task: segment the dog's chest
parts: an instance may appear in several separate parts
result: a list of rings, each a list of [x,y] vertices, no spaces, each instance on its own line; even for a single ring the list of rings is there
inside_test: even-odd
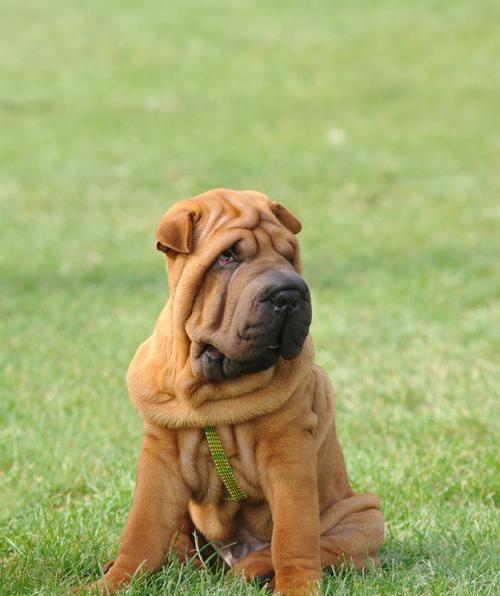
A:
[[[191,490],[193,499],[200,502],[209,503],[219,502],[225,496],[225,489],[215,467],[203,429],[186,429],[178,431],[177,435],[180,470],[185,481]],[[249,428],[242,425],[235,426],[221,426],[216,429],[225,454],[232,468],[238,483],[247,494],[254,494],[258,489],[254,451],[253,438]]]

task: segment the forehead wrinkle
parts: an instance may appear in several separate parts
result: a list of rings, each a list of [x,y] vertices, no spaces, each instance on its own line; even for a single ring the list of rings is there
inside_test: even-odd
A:
[[[258,225],[260,217],[259,215],[259,211],[255,205],[248,201],[241,200],[237,193],[232,193],[229,195],[225,194],[222,198],[228,206],[232,209],[235,216],[228,226],[229,228],[240,227],[250,229],[252,229]],[[245,194],[244,196],[248,197],[249,195]]]
[[[208,214],[206,220],[201,228],[199,232],[199,237],[201,241],[213,232],[219,226],[217,225],[223,217],[223,206],[218,202],[213,201],[213,205],[207,206],[203,211]]]
[[[260,226],[253,229],[253,233],[256,239],[258,247],[266,247],[273,246],[272,238],[268,231]]]
[[[250,256],[254,256],[258,251],[258,242],[255,234],[255,230],[241,229],[241,237],[238,242],[238,246],[241,242],[243,250]]]
[[[196,234],[201,242],[225,225],[237,216],[238,212],[220,195],[215,196],[204,200],[202,207],[203,221]]]
[[[268,234],[273,247],[277,252],[281,253],[290,251],[292,253],[297,249],[297,241],[294,235],[289,232],[288,230],[284,229],[282,225],[273,223],[275,222],[268,220],[261,223],[261,227],[266,230],[267,234]]]
[[[197,238],[201,241],[221,230],[233,230],[237,228],[241,229],[252,230],[256,228],[263,222],[272,222],[274,218],[267,208],[269,201],[248,193],[236,192],[220,192],[204,199],[202,207],[203,221],[196,233]]]

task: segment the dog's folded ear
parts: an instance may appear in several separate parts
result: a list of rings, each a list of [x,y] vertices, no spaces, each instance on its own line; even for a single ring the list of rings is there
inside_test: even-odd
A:
[[[272,212],[281,223],[290,231],[294,234],[298,234],[301,230],[302,226],[299,220],[287,209],[281,204],[277,202],[273,202],[271,208]]]
[[[156,249],[165,253],[169,250],[179,253],[188,253],[192,250],[193,238],[193,223],[198,214],[195,211],[184,208],[180,209],[169,210],[163,217],[156,231]]]

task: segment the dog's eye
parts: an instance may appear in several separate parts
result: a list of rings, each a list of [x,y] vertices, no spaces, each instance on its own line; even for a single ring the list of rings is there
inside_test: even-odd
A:
[[[229,249],[220,254],[218,258],[217,259],[217,263],[220,267],[224,267],[230,264],[231,263],[235,262],[234,254],[234,250],[233,249]]]

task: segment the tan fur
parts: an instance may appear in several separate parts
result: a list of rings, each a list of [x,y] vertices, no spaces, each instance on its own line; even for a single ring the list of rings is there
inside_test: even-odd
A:
[[[350,562],[358,568],[377,563],[377,554],[383,540],[383,520],[378,499],[374,494],[355,495],[350,486],[335,428],[333,393],[325,372],[313,364],[312,340],[308,337],[298,358],[286,361],[281,358],[271,369],[217,382],[202,382],[191,367],[198,334],[202,331],[222,342],[230,336],[237,306],[236,295],[226,291],[210,273],[211,265],[222,251],[242,237],[256,267],[286,266],[300,272],[300,258],[294,233],[300,230],[300,223],[283,207],[260,193],[218,189],[175,205],[164,218],[157,231],[158,248],[167,254],[170,297],[158,320],[153,335],[140,346],[127,372],[130,395],[144,422],[144,437],[138,462],[136,488],[132,506],[121,540],[117,559],[98,585],[114,591],[138,571],[159,570],[172,547],[183,560],[194,555],[190,534],[194,526],[207,540],[222,544],[237,540],[263,546],[237,560],[233,569],[249,577],[274,574],[273,587],[281,594],[302,594],[316,591],[323,566],[336,566]],[[223,501],[224,488],[215,470],[202,429],[206,425],[215,425],[238,482],[249,496],[242,504]]]

